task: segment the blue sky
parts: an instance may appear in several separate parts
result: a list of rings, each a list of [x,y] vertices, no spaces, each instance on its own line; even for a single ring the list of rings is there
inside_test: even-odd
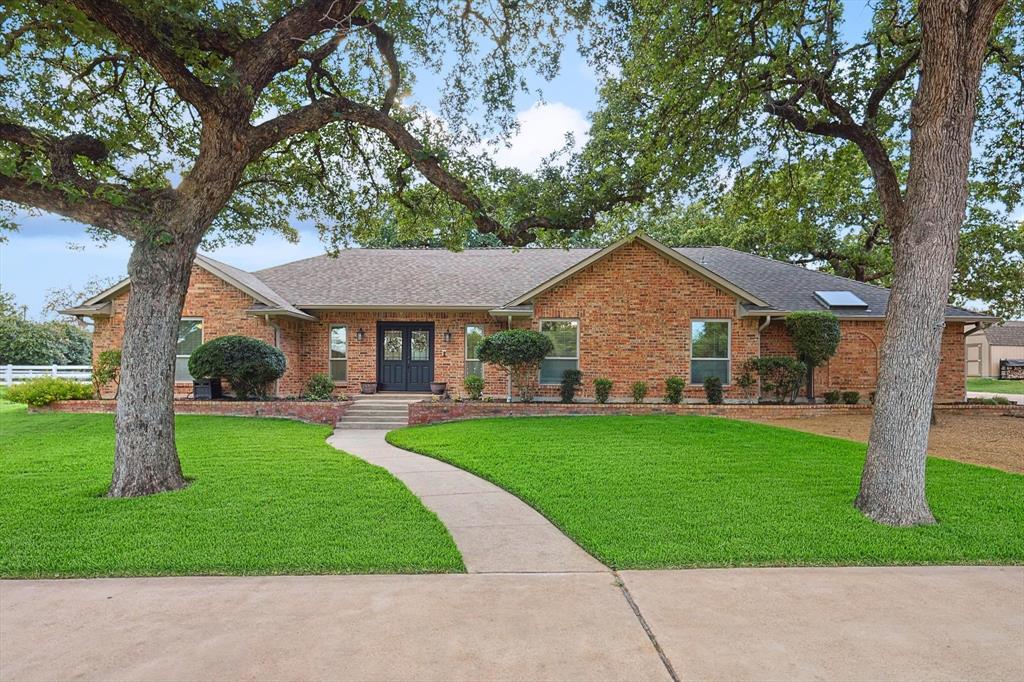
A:
[[[86,235],[84,226],[50,214],[25,214],[19,216],[20,230],[9,236],[8,242],[0,245],[0,289],[13,293],[20,304],[27,305],[30,317],[38,317],[48,288],[82,285],[92,277],[111,277],[124,275],[130,251],[129,243],[121,239],[102,245],[95,243]],[[531,170],[538,159],[563,145],[566,133],[573,132],[580,141],[587,131],[587,114],[595,107],[597,81],[593,71],[570,44],[563,58],[560,74],[550,83],[535,77],[530,83],[530,91],[520,95],[516,102],[521,129],[509,149],[503,149],[496,156],[500,164]],[[298,224],[301,235],[300,243],[291,246],[275,235],[261,236],[254,245],[225,247],[209,254],[236,266],[252,270],[322,253],[323,248],[312,230]],[[420,73],[413,94],[414,98],[434,111],[438,109],[439,79],[432,73]],[[847,33],[852,36],[860,35],[870,20],[871,11],[865,2],[847,2]],[[543,91],[543,102],[538,97],[537,90]]]

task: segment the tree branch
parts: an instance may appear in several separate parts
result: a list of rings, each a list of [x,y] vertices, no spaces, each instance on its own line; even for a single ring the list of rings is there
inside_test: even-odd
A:
[[[393,35],[375,23],[359,18],[352,18],[353,25],[364,27],[374,36],[377,48],[384,60],[390,74],[389,84],[380,107],[380,111],[386,114],[390,112],[399,88],[401,78],[400,65],[394,49],[395,40]]]
[[[326,30],[341,29],[349,26],[353,14],[361,4],[361,0],[306,0],[281,17],[259,36],[243,43],[235,54],[235,69],[239,76],[240,88],[236,89],[246,97],[255,98],[277,74],[295,66],[301,57],[301,50],[310,38]]]
[[[895,84],[903,80],[912,64],[917,60],[920,54],[920,48],[917,48],[887,74],[880,79],[871,92],[866,104],[863,125],[870,126],[878,114],[881,102]]]
[[[108,29],[155,69],[183,100],[195,107],[201,114],[210,112],[217,108],[219,99],[214,88],[204,83],[190,71],[184,61],[155,35],[144,23],[122,4],[113,0],[72,0],[90,19]]]
[[[132,240],[140,238],[141,234],[132,227],[132,211],[89,196],[74,196],[63,189],[46,187],[42,184],[0,174],[0,199],[54,213],[79,222],[106,229]]]

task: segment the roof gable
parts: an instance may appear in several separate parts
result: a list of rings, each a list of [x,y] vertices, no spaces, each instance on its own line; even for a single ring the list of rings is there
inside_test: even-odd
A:
[[[753,294],[739,287],[708,269],[688,256],[665,245],[641,232],[634,232],[606,247],[589,255],[565,270],[507,303],[506,307],[518,306],[553,288],[587,267],[600,260],[622,247],[633,242],[640,242],[692,272],[745,301],[757,306],[768,306],[769,304]]]
[[[297,309],[265,283],[252,274],[203,255],[197,254],[194,264],[250,296],[261,306],[260,313],[265,314],[276,314],[311,320],[315,318]],[[104,310],[109,310],[104,304],[131,286],[130,276],[87,300],[78,306],[67,310],[67,314],[91,315],[100,314]]]

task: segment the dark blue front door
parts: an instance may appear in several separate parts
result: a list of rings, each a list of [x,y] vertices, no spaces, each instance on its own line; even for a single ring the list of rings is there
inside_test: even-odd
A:
[[[433,380],[434,357],[433,353],[434,337],[433,323],[391,323],[379,322],[378,327],[378,346],[377,350],[378,370],[378,380],[382,391],[429,391],[429,385]]]

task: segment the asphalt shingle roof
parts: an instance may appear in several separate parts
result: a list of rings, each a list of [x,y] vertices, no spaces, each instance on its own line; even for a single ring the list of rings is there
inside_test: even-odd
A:
[[[553,278],[599,250],[595,249],[469,249],[458,253],[440,249],[346,249],[335,257],[323,255],[251,273],[297,308],[325,306],[410,306],[498,308]],[[720,246],[674,249],[737,286],[771,304],[770,310],[787,311],[825,309],[813,295],[816,290],[850,290],[868,304],[868,308],[836,311],[848,317],[881,317],[885,312],[889,290]],[[952,317],[983,317],[972,311],[949,306],[945,314]]]
[[[1002,346],[1024,346],[1024,320],[1018,320],[1014,321],[1007,321],[1003,323],[989,327],[984,330],[984,334],[991,345]]]

